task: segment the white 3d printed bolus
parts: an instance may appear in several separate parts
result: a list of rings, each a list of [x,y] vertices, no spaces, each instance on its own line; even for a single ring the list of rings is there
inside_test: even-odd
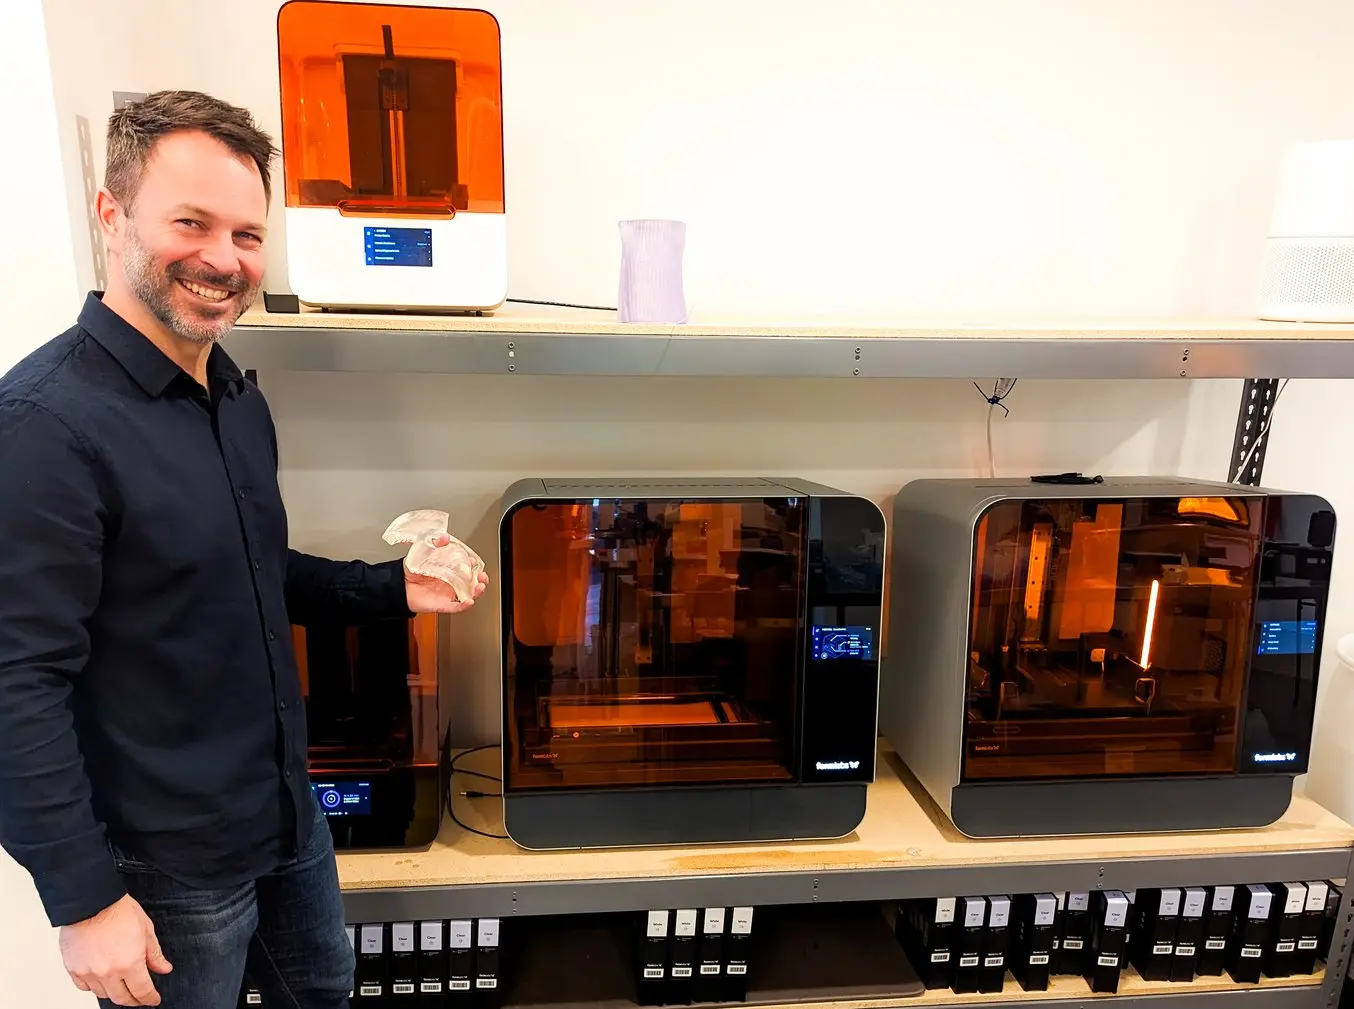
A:
[[[406,543],[411,545],[403,563],[409,572],[443,581],[453,588],[459,601],[468,602],[474,598],[474,588],[485,567],[484,560],[473,550],[448,532],[449,514],[440,510],[422,509],[407,512],[395,519],[383,534],[383,538],[388,544]],[[449,541],[439,545],[438,541],[444,537]]]

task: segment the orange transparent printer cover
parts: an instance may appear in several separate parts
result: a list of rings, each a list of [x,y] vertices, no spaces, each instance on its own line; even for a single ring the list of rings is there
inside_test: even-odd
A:
[[[361,4],[320,0],[291,0],[278,11],[278,36],[286,207],[334,207],[349,215],[438,217],[461,212],[504,213],[504,189],[499,28],[493,16],[484,11],[420,6]]]

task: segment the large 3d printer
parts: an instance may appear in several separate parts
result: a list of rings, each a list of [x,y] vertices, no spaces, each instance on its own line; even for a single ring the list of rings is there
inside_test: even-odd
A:
[[[500,525],[503,665],[504,817],[507,833],[527,848],[742,841],[842,836],[858,825],[875,767],[879,632],[885,543],[883,515],[874,502],[805,481],[757,479],[661,480],[519,480],[503,496]]]
[[[882,671],[880,728],[904,762],[960,830],[974,836],[1164,831],[1265,825],[1281,817],[1291,801],[1292,779],[1307,768],[1334,542],[1335,516],[1330,504],[1318,496],[1188,480],[1124,478],[1066,484],[1008,480],[919,480],[905,486],[895,498],[888,658]]]

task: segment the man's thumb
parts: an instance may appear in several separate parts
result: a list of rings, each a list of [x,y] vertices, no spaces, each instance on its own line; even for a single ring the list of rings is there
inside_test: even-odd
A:
[[[166,974],[172,971],[172,966],[163,953],[157,940],[152,935],[148,941],[147,955],[146,962],[150,970],[159,974]]]

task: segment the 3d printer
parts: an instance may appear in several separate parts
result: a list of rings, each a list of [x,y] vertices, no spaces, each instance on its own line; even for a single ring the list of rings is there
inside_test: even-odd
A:
[[[308,0],[291,0],[281,7],[277,20],[288,272],[291,289],[302,302],[332,308],[441,311],[495,309],[506,298],[507,270],[499,29],[492,15],[480,10]]]
[[[879,631],[884,557],[884,517],[874,502],[805,481],[753,479],[665,480],[526,480],[513,484],[503,496],[500,525],[503,663],[504,825],[512,839],[527,849],[835,837],[853,831],[864,812],[866,786],[873,779],[876,744]]]
[[[436,614],[418,614],[411,618],[350,625],[337,621],[292,626],[293,643],[306,704],[310,782],[338,849],[400,849],[426,847],[436,837],[447,797],[448,775],[445,719],[439,703],[440,623]]]
[[[1307,768],[1336,519],[1329,503],[1316,496],[1185,480],[1124,478],[1094,483],[922,480],[907,484],[895,498],[889,649],[881,674],[881,732],[960,831],[972,836],[1129,832],[1256,826],[1274,822],[1290,805],[1292,778]]]

